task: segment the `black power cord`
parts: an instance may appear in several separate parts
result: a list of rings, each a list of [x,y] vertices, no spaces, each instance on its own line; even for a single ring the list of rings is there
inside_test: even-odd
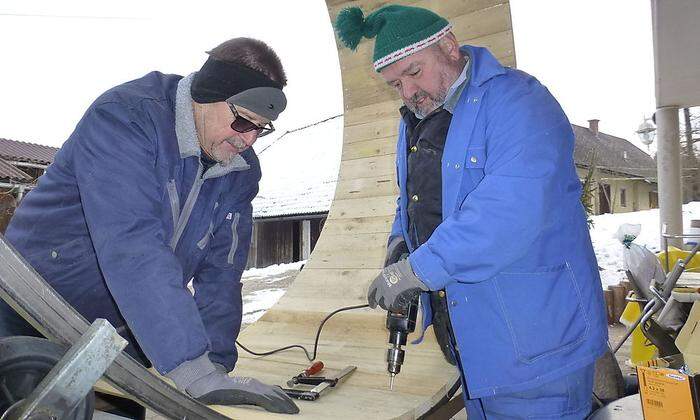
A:
[[[340,312],[369,307],[368,303],[363,305],[358,305],[343,307],[332,312],[323,319],[318,328],[315,338],[313,353],[313,356],[309,352],[303,345],[295,344],[272,350],[267,352],[259,353],[253,351],[249,349],[236,340],[236,344],[248,353],[257,356],[266,356],[294,348],[299,348],[303,350],[308,360],[312,361],[316,359],[318,344],[323,326],[332,316]]]

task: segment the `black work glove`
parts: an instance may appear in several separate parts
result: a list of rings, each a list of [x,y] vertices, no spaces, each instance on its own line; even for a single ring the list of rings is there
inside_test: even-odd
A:
[[[390,240],[387,246],[387,250],[385,259],[384,263],[384,267],[388,267],[387,266],[397,262],[405,256],[409,254],[409,250],[402,236],[397,236]]]
[[[204,404],[229,405],[255,405],[261,407],[270,412],[276,413],[297,414],[299,409],[280,387],[266,385],[253,378],[245,377],[229,377],[224,368],[218,368],[209,360],[207,352],[196,359],[184,362],[164,376],[174,381],[178,389],[185,392]]]
[[[384,268],[380,274],[374,279],[369,288],[368,293],[368,303],[371,308],[376,308],[377,305],[386,310],[401,313],[406,313],[409,305],[421,292],[429,290],[414,273],[412,268],[408,259],[403,259]]]

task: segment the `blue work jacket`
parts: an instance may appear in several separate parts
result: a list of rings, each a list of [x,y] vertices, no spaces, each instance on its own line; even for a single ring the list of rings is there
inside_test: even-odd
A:
[[[466,46],[461,49],[472,58],[469,83],[460,96],[449,129],[442,159],[442,221],[427,242],[415,249],[407,233],[406,154],[406,128],[401,122],[397,147],[397,164],[400,195],[391,237],[402,235],[411,250],[409,260],[417,276],[432,290],[445,290],[459,357],[459,364],[471,399],[534,388],[592,363],[606,349],[607,327],[601,283],[580,197],[581,185],[573,162],[574,136],[570,123],[556,100],[535,78],[518,70],[504,67],[484,48]],[[423,304],[425,328],[431,322],[430,306]]]
[[[154,72],[107,91],[92,104],[38,182],[38,186],[25,197],[7,229],[7,238],[46,280],[87,319],[106,318],[118,329],[127,324],[145,354],[159,372],[166,373],[182,363],[209,351],[212,359],[232,369],[237,359],[235,340],[240,329],[242,307],[240,278],[246,263],[252,228],[252,199],[257,194],[260,172],[258,159],[250,148],[226,166],[218,164],[203,172],[195,132],[188,78]],[[193,279],[194,297],[186,286]]]

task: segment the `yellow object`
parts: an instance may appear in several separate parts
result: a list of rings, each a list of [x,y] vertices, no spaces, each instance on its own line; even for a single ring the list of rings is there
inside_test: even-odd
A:
[[[678,335],[675,341],[676,345],[683,355],[684,360],[689,370],[693,373],[700,373],[700,330],[697,329],[700,324],[700,304],[697,300],[693,305],[687,320]]]
[[[685,251],[675,247],[669,246],[668,250],[669,250],[668,254],[670,258],[669,261],[669,270],[666,270],[666,253],[662,252],[657,255],[661,263],[662,267],[665,271],[669,271],[673,269],[673,267],[677,260],[682,260],[686,258],[690,253],[689,251]],[[686,267],[685,271],[696,272],[700,272],[700,252],[694,256]]]
[[[633,365],[639,365],[646,361],[655,358],[657,354],[657,348],[646,339],[639,325],[633,330],[630,359]],[[620,322],[627,327],[631,326],[640,316],[641,312],[639,304],[635,302],[628,302],[620,318]]]
[[[691,391],[691,386],[695,384],[697,378],[691,378],[675,369],[644,367],[639,366],[637,370],[639,379],[641,401],[645,420],[666,420],[670,419],[685,420],[694,420],[696,411],[693,402]]]

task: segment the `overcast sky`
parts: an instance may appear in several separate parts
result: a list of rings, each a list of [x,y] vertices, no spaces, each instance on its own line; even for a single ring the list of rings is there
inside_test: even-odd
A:
[[[323,0],[198,1],[186,9],[172,7],[176,2],[162,0],[106,2],[79,0],[3,0],[0,4],[0,137],[58,146],[68,137],[86,108],[101,92],[117,84],[139,77],[152,70],[185,75],[197,70],[206,58],[204,51],[227,39],[238,36],[251,36],[265,41],[277,51],[288,73],[289,84],[286,90],[290,105],[276,125],[281,132],[342,113],[342,88],[332,29]],[[639,143],[634,134],[643,117],[654,112],[652,47],[650,3],[643,0],[511,0],[512,15],[518,67],[538,77],[558,99],[574,124],[587,125],[586,119],[599,118],[601,130]]]

